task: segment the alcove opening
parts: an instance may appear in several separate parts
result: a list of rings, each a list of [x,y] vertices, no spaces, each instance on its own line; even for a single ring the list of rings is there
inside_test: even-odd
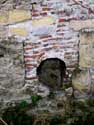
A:
[[[49,58],[47,59],[42,61],[38,67],[37,70],[37,75],[40,82],[46,85],[51,88],[60,89],[63,85],[63,80],[65,76],[66,70],[66,66],[65,62],[57,58]]]

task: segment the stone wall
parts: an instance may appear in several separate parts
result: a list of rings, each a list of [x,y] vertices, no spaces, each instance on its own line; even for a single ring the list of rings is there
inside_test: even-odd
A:
[[[4,40],[0,41],[0,103],[4,101],[6,104],[9,101],[13,100],[12,99],[16,100],[14,99],[19,99],[21,97],[22,99],[22,96],[20,92],[20,90],[24,85],[24,73],[25,75],[24,69],[24,65],[23,52],[23,48],[22,43],[18,43],[14,38],[9,38],[8,40]]]
[[[94,27],[93,24],[94,20],[94,13],[88,9],[84,8],[83,6],[79,5],[72,0],[64,0],[62,3],[62,0],[29,0],[30,1],[24,0],[25,1],[19,0],[8,0],[5,2],[0,3],[0,40],[4,45],[2,46],[6,47],[6,45],[7,41],[9,44],[8,46],[10,51],[17,45],[15,49],[15,53],[20,53],[18,50],[19,49],[21,44],[21,51],[23,46],[24,50],[21,53],[21,57],[23,52],[24,54],[25,68],[25,75],[23,71],[22,76],[26,75],[24,76],[26,77],[21,77],[20,81],[24,81],[25,79],[25,83],[23,82],[17,86],[17,79],[16,79],[14,83],[13,88],[10,87],[9,90],[13,91],[16,86],[17,88],[13,94],[17,96],[17,92],[22,94],[23,95],[23,91],[29,88],[33,88],[31,90],[35,91],[37,85],[32,83],[32,81],[37,80],[36,70],[40,63],[44,60],[50,58],[58,58],[65,62],[65,63],[67,67],[67,71],[71,71],[70,72],[69,76],[71,76],[73,71],[79,66],[87,69],[87,65],[83,56],[85,56],[85,50],[83,53],[83,48],[87,47],[83,45],[83,42],[92,49],[92,53],[93,51],[91,41],[92,38],[93,42],[93,37],[92,33],[86,33],[91,35],[90,36],[91,38],[90,40],[85,33],[83,36],[83,33],[80,35],[81,30],[85,28],[90,29]],[[23,67],[22,69],[20,64],[24,61],[20,62],[19,67],[17,64],[17,68],[21,68],[20,72],[22,72],[24,68]],[[88,3],[89,8],[93,9],[94,5],[93,3],[91,4]],[[3,57],[3,59],[11,59],[11,55],[7,54],[8,57]],[[85,58],[89,58],[93,60],[93,54],[90,58],[90,54]],[[48,89],[45,93],[45,88],[46,87],[42,88],[44,93],[48,94]],[[17,41],[11,44],[11,40],[12,38]],[[5,86],[2,85],[3,80],[0,83],[1,88]],[[8,62],[9,65],[15,65],[11,64],[14,62]],[[18,74],[15,74],[15,78],[18,78]],[[83,39],[85,38],[87,42],[85,43]],[[90,66],[92,65],[91,69],[93,69],[93,66],[90,62]],[[24,97],[30,96],[30,94],[26,94],[28,95]],[[9,79],[12,80],[13,76]],[[0,64],[1,68],[3,64]],[[11,71],[12,74],[15,71]],[[6,83],[10,86],[11,84]],[[15,57],[13,53],[13,58]],[[84,5],[84,2],[81,3]],[[6,79],[8,78],[5,75]],[[5,42],[2,41],[6,41],[6,44]],[[15,98],[15,96],[12,97]],[[4,68],[6,67],[5,65]]]
[[[78,75],[74,77],[73,76],[73,81],[74,91],[75,89],[74,94],[76,98],[84,98],[88,96],[89,97],[93,95],[94,93],[94,77],[93,79],[94,75],[94,53],[93,55],[94,51],[93,53],[94,49],[93,50],[94,42],[94,31],[92,30],[83,30],[80,32],[80,36],[79,51],[79,64],[80,72],[76,74]]]

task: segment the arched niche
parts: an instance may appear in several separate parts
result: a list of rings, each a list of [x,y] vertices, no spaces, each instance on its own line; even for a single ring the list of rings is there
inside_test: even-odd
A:
[[[38,67],[37,68],[37,74],[39,81],[51,88],[58,89],[60,89],[63,85],[63,80],[65,76],[66,69],[66,65],[65,62],[57,58],[49,58],[47,59],[42,61]]]

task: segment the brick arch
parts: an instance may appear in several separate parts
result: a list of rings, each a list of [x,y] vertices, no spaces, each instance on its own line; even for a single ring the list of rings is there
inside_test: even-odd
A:
[[[47,52],[45,52],[41,57],[40,55],[40,59],[39,57],[37,63],[37,68],[39,66],[41,62],[47,59],[54,58],[56,58],[62,61],[66,64],[66,60],[64,58],[64,53],[63,52],[61,53],[60,51],[56,52],[55,53],[53,49],[51,51]]]

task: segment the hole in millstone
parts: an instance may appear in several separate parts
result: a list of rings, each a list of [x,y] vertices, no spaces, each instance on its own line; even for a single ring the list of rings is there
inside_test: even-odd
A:
[[[63,79],[65,76],[66,69],[66,65],[65,65],[64,61],[61,60],[57,58],[51,58],[47,59],[41,62],[38,68],[37,69],[37,74],[39,81],[51,88],[58,89],[60,89],[62,87],[63,83]]]

